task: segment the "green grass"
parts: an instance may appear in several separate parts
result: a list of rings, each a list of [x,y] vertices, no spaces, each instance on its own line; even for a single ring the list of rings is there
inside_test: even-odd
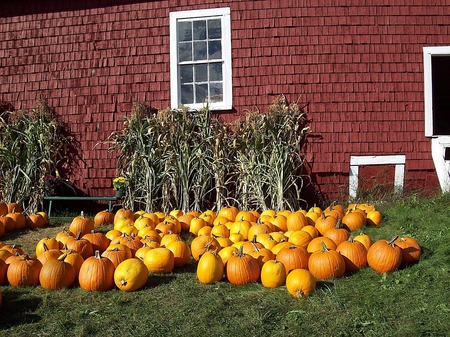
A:
[[[59,291],[49,291],[39,287],[23,287],[1,286],[0,290],[3,294],[3,303],[0,309],[0,336],[205,336],[439,336],[450,336],[450,296],[450,246],[447,241],[450,236],[449,219],[450,195],[441,195],[424,199],[409,197],[399,201],[377,205],[384,215],[384,219],[380,227],[363,229],[374,239],[389,239],[396,235],[409,235],[417,239],[423,248],[423,255],[418,263],[405,267],[391,274],[378,274],[368,267],[354,274],[337,279],[318,283],[317,289],[308,298],[296,299],[290,296],[284,286],[276,289],[266,289],[259,283],[239,287],[223,281],[213,285],[201,285],[195,276],[196,265],[192,262],[186,267],[165,275],[150,275],[148,282],[144,288],[130,294],[116,289],[107,292],[89,293],[77,287]],[[5,242],[22,243],[27,250],[32,249],[39,238],[54,234],[62,228],[62,224],[56,224],[51,227],[36,231],[9,234],[1,238]]]

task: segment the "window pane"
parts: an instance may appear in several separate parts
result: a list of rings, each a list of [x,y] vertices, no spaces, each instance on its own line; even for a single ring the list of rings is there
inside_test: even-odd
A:
[[[208,50],[209,55],[209,59],[221,59],[222,57],[221,46],[221,42],[220,40],[218,41],[211,41],[208,43],[209,47],[209,52]]]
[[[196,92],[195,99],[196,99],[196,103],[202,103],[207,101],[208,93],[208,85],[206,84],[195,85]]]
[[[181,85],[180,89],[181,93],[181,104],[190,104],[194,103],[193,98],[194,97],[193,92],[193,85]]]
[[[201,82],[207,82],[208,78],[207,69],[207,64],[197,64],[199,65],[195,65],[195,81],[196,83]]]
[[[209,20],[208,23],[208,39],[221,39],[221,20],[219,19],[215,19],[213,20]]]
[[[210,81],[221,81],[223,80],[222,71],[222,63],[211,63],[213,64],[209,64],[209,77]]]
[[[194,59],[195,61],[200,60],[206,60],[207,58],[207,46],[206,42],[194,42]]]
[[[187,61],[192,61],[192,43],[179,43],[179,60],[180,62]]]
[[[180,22],[178,25],[178,31],[179,41],[192,41],[192,31],[191,22]]]
[[[182,84],[188,83],[192,83],[193,81],[193,67],[190,65],[183,65],[181,66],[180,67],[180,80]]]
[[[213,102],[219,102],[223,101],[223,87],[222,83],[212,83],[210,86],[211,93],[210,94],[210,101]]]
[[[194,40],[206,40],[206,21],[194,21],[193,24],[193,28]]]

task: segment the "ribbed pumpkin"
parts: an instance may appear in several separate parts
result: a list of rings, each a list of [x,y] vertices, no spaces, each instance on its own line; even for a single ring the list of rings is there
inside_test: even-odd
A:
[[[331,239],[327,237],[320,237],[320,236],[316,238],[311,240],[307,247],[307,252],[312,253],[316,251],[319,251],[323,249],[322,243],[324,243],[327,248],[331,250],[335,250],[337,247],[336,243]]]
[[[93,220],[89,217],[84,215],[84,214],[83,210],[80,215],[75,217],[72,221],[69,227],[69,231],[76,235],[80,232],[82,233],[81,236],[82,236],[93,231],[95,226]]]
[[[26,226],[31,229],[39,228],[43,228],[47,223],[47,221],[42,215],[38,213],[33,213],[35,214],[30,214],[27,216],[26,217]]]
[[[37,255],[37,258],[41,263],[43,265],[49,260],[55,260],[59,258],[60,257],[62,253],[60,249],[54,249],[56,248],[49,249],[45,243],[43,243],[43,251]]]
[[[325,215],[327,214],[323,213],[322,214],[316,221],[314,226],[320,234],[321,235],[323,235],[326,231],[335,227],[338,220],[339,219],[334,216],[330,215]]]
[[[391,240],[379,240],[373,243],[369,249],[367,255],[367,260],[370,267],[379,273],[392,272],[396,270],[400,265],[402,261],[402,251],[400,247],[394,244],[398,237],[395,237]]]
[[[143,287],[147,283],[148,277],[148,270],[146,266],[143,261],[137,258],[130,258],[120,263],[116,268],[114,272],[114,281],[117,287],[118,288],[123,291],[130,292],[135,291]]]
[[[167,249],[171,250],[174,256],[174,267],[181,267],[185,266],[189,263],[191,256],[191,251],[189,245],[184,241],[180,238],[167,244],[166,247]]]
[[[269,288],[276,288],[284,284],[286,280],[286,270],[285,265],[281,262],[277,260],[267,260],[263,265],[261,269],[261,282],[264,287]]]
[[[164,247],[160,247],[156,248],[150,250],[146,253],[144,258],[144,262],[149,272],[156,273],[168,273],[172,271],[174,267],[174,255],[170,249]]]
[[[48,237],[44,237],[46,238],[42,238],[36,245],[35,252],[36,256],[38,256],[45,251],[49,249],[58,249],[61,247],[59,242],[55,239],[57,238]]]
[[[308,269],[308,263],[310,255],[305,248],[299,246],[291,245],[281,249],[276,256],[276,259],[284,264],[287,274],[294,269]]]
[[[112,289],[114,286],[114,272],[115,268],[112,262],[107,258],[101,256],[99,251],[95,251],[94,255],[86,259],[83,263],[81,267],[78,275],[79,283],[81,288],[87,291],[104,291]]]
[[[286,287],[288,291],[293,297],[298,298],[304,297],[308,295],[315,290],[316,286],[316,279],[311,272],[305,269],[294,269],[287,275],[286,282]]]
[[[311,235],[307,232],[302,230],[296,230],[291,233],[289,237],[288,242],[292,243],[293,245],[300,246],[304,248],[306,248],[312,239]]]
[[[127,246],[123,244],[112,244],[102,253],[102,257],[108,258],[113,264],[115,268],[122,262],[127,259],[132,258],[132,254],[130,248]]]
[[[373,226],[378,226],[381,224],[382,220],[382,213],[376,210],[372,210],[367,213],[366,222],[368,225]]]
[[[293,231],[300,230],[304,227],[308,225],[308,222],[306,218],[303,213],[299,212],[294,212],[290,214],[289,214],[286,219],[286,226],[288,231]]]
[[[14,260],[9,264],[7,272],[7,278],[10,285],[15,286],[33,286],[39,284],[39,275],[42,265],[40,261],[36,258],[32,257],[28,255],[23,255],[19,258]]]
[[[107,210],[102,210],[95,215],[93,220],[94,224],[94,225],[99,226],[111,224],[115,223],[114,222],[114,213]]]
[[[366,217],[365,213],[358,210],[349,210],[342,219],[342,222],[345,228],[346,228],[350,231],[352,231],[360,229],[366,225]]]
[[[219,217],[224,217],[228,219],[230,220],[228,221],[235,221],[236,217],[239,212],[239,210],[234,206],[230,206],[228,207],[224,207],[220,209],[217,215]]]
[[[81,230],[74,238],[68,239],[65,245],[67,249],[71,249],[77,252],[81,255],[82,255],[84,259],[86,259],[93,256],[94,252],[95,252],[90,241],[87,240],[82,237],[83,233]]]
[[[66,254],[62,254],[58,259],[54,260],[48,260],[42,267],[40,271],[39,277],[39,281],[41,286],[46,289],[53,290],[70,287],[75,281],[77,276],[75,268],[69,263],[64,261]]]
[[[394,244],[400,247],[402,251],[402,264],[407,264],[414,263],[418,261],[421,255],[422,250],[417,240],[411,237],[405,236],[401,237],[399,237],[395,240]]]
[[[341,242],[335,250],[342,255],[344,259],[346,267],[346,272],[354,272],[362,268],[366,267],[367,263],[367,250],[362,243],[358,241],[354,241],[351,236],[347,241]]]
[[[72,265],[75,270],[77,278],[79,273],[79,272],[84,261],[84,259],[79,253],[75,252],[72,250],[63,250],[62,252],[64,256],[63,260],[68,263]]]
[[[197,261],[200,259],[201,255],[208,251],[212,252],[217,250],[220,251],[221,247],[219,243],[214,237],[210,236],[201,236],[194,238],[191,243],[191,248],[190,246],[192,257]]]
[[[110,239],[106,237],[104,233],[99,232],[95,232],[94,230],[82,236],[82,238],[88,240],[91,244],[94,251],[99,250],[101,255],[104,252],[109,245],[111,241]]]
[[[322,242],[322,249],[318,251],[313,252],[310,257],[308,264],[308,268],[312,275],[317,279],[321,279],[325,280],[333,278],[338,278],[344,275],[346,266],[344,259],[336,250],[331,250],[327,248],[324,242]]]
[[[131,209],[123,208],[119,208],[121,209],[117,210],[114,216],[114,224],[120,219],[125,219],[123,218],[131,219],[134,223],[135,218],[135,214]]]
[[[352,239],[355,241],[361,242],[365,247],[367,252],[372,244],[372,240],[369,235],[365,234],[362,231],[361,233],[357,235]]]
[[[199,259],[196,272],[197,278],[201,283],[206,284],[212,284],[218,282],[222,279],[224,272],[224,264],[221,257],[218,254],[217,250],[213,252],[208,251],[203,254]]]
[[[231,256],[238,253],[238,248],[237,248],[233,246],[227,246],[229,247],[222,248],[218,253],[218,254],[221,258],[225,267],[228,260]]]
[[[334,228],[328,230],[323,233],[323,236],[332,239],[335,243],[337,247],[340,243],[348,240],[350,236],[350,232],[346,229],[343,226],[341,219],[338,219],[338,221],[335,226]]]
[[[260,267],[256,259],[249,255],[243,253],[241,245],[241,247],[236,255],[233,255],[228,259],[226,269],[226,274],[227,278],[231,284],[236,285],[241,285],[255,282],[259,279],[260,275]]]
[[[8,217],[9,217],[13,219],[15,223],[15,230],[19,230],[25,228],[26,226],[26,217],[23,213],[19,212],[10,212],[5,216]]]

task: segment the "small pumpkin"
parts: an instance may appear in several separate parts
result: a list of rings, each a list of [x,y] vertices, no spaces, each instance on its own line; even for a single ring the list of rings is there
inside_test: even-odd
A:
[[[212,252],[208,251],[203,254],[199,259],[196,272],[197,278],[201,283],[206,284],[212,284],[218,282],[222,279],[224,272],[224,264],[222,258],[218,254],[218,250]]]
[[[172,251],[165,247],[155,248],[150,250],[146,253],[143,261],[147,268],[149,272],[162,274],[163,273],[168,273],[172,271],[175,265],[174,255]]]
[[[291,295],[296,298],[301,298],[307,296],[316,289],[316,279],[311,272],[305,269],[294,269],[287,275],[286,280],[286,288]]]
[[[137,258],[130,258],[120,263],[116,268],[114,272],[114,281],[117,287],[118,288],[123,291],[130,292],[135,291],[143,287],[147,283],[148,277],[148,270],[146,266],[143,261]]]
[[[95,226],[93,220],[89,217],[84,215],[84,214],[83,210],[80,215],[75,217],[72,221],[69,227],[69,231],[76,235],[80,232],[81,232],[81,236],[82,236],[93,231]]]
[[[414,263],[418,261],[421,255],[422,251],[420,246],[417,240],[411,237],[407,236],[401,236],[403,237],[399,237],[395,240],[394,244],[400,247],[402,251],[402,264],[407,264]]]
[[[207,251],[215,251],[217,248],[219,252],[221,248],[221,247],[219,243],[214,237],[210,236],[198,236],[192,240],[190,248],[191,250],[192,257],[197,261],[200,259],[201,255],[205,253]]]
[[[189,245],[184,241],[180,238],[178,238],[178,239],[167,244],[166,247],[167,249],[171,250],[174,256],[174,267],[182,267],[186,266],[189,262],[191,257],[191,251]]]
[[[281,262],[277,260],[267,260],[263,265],[261,269],[261,282],[264,287],[269,288],[276,288],[284,284],[286,280],[286,270],[285,265]]]
[[[310,256],[310,253],[307,252],[306,248],[299,246],[293,245],[289,246],[281,249],[276,256],[277,260],[283,263],[285,267],[287,275],[292,269],[307,269]]]
[[[104,225],[113,224],[114,222],[114,213],[109,211],[110,210],[102,210],[95,215],[93,221],[95,226],[100,226]]]

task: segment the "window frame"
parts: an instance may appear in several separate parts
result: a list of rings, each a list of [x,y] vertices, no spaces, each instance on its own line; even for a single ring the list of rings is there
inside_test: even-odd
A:
[[[443,136],[435,133],[433,129],[433,103],[432,70],[432,56],[450,56],[450,46],[438,46],[434,47],[423,47],[424,67],[424,98],[425,120],[425,137],[432,137]]]
[[[179,43],[177,24],[179,20],[193,20],[205,18],[220,18],[222,25],[222,39],[223,79],[223,102],[210,102],[207,107],[211,110],[232,110],[232,76],[231,53],[231,30],[230,7],[224,8],[220,8],[184,11],[170,12],[170,84],[171,108],[178,109],[181,105],[179,65],[178,59],[178,41]],[[199,103],[195,104],[187,104],[186,107],[197,110],[206,107],[205,103]]]

